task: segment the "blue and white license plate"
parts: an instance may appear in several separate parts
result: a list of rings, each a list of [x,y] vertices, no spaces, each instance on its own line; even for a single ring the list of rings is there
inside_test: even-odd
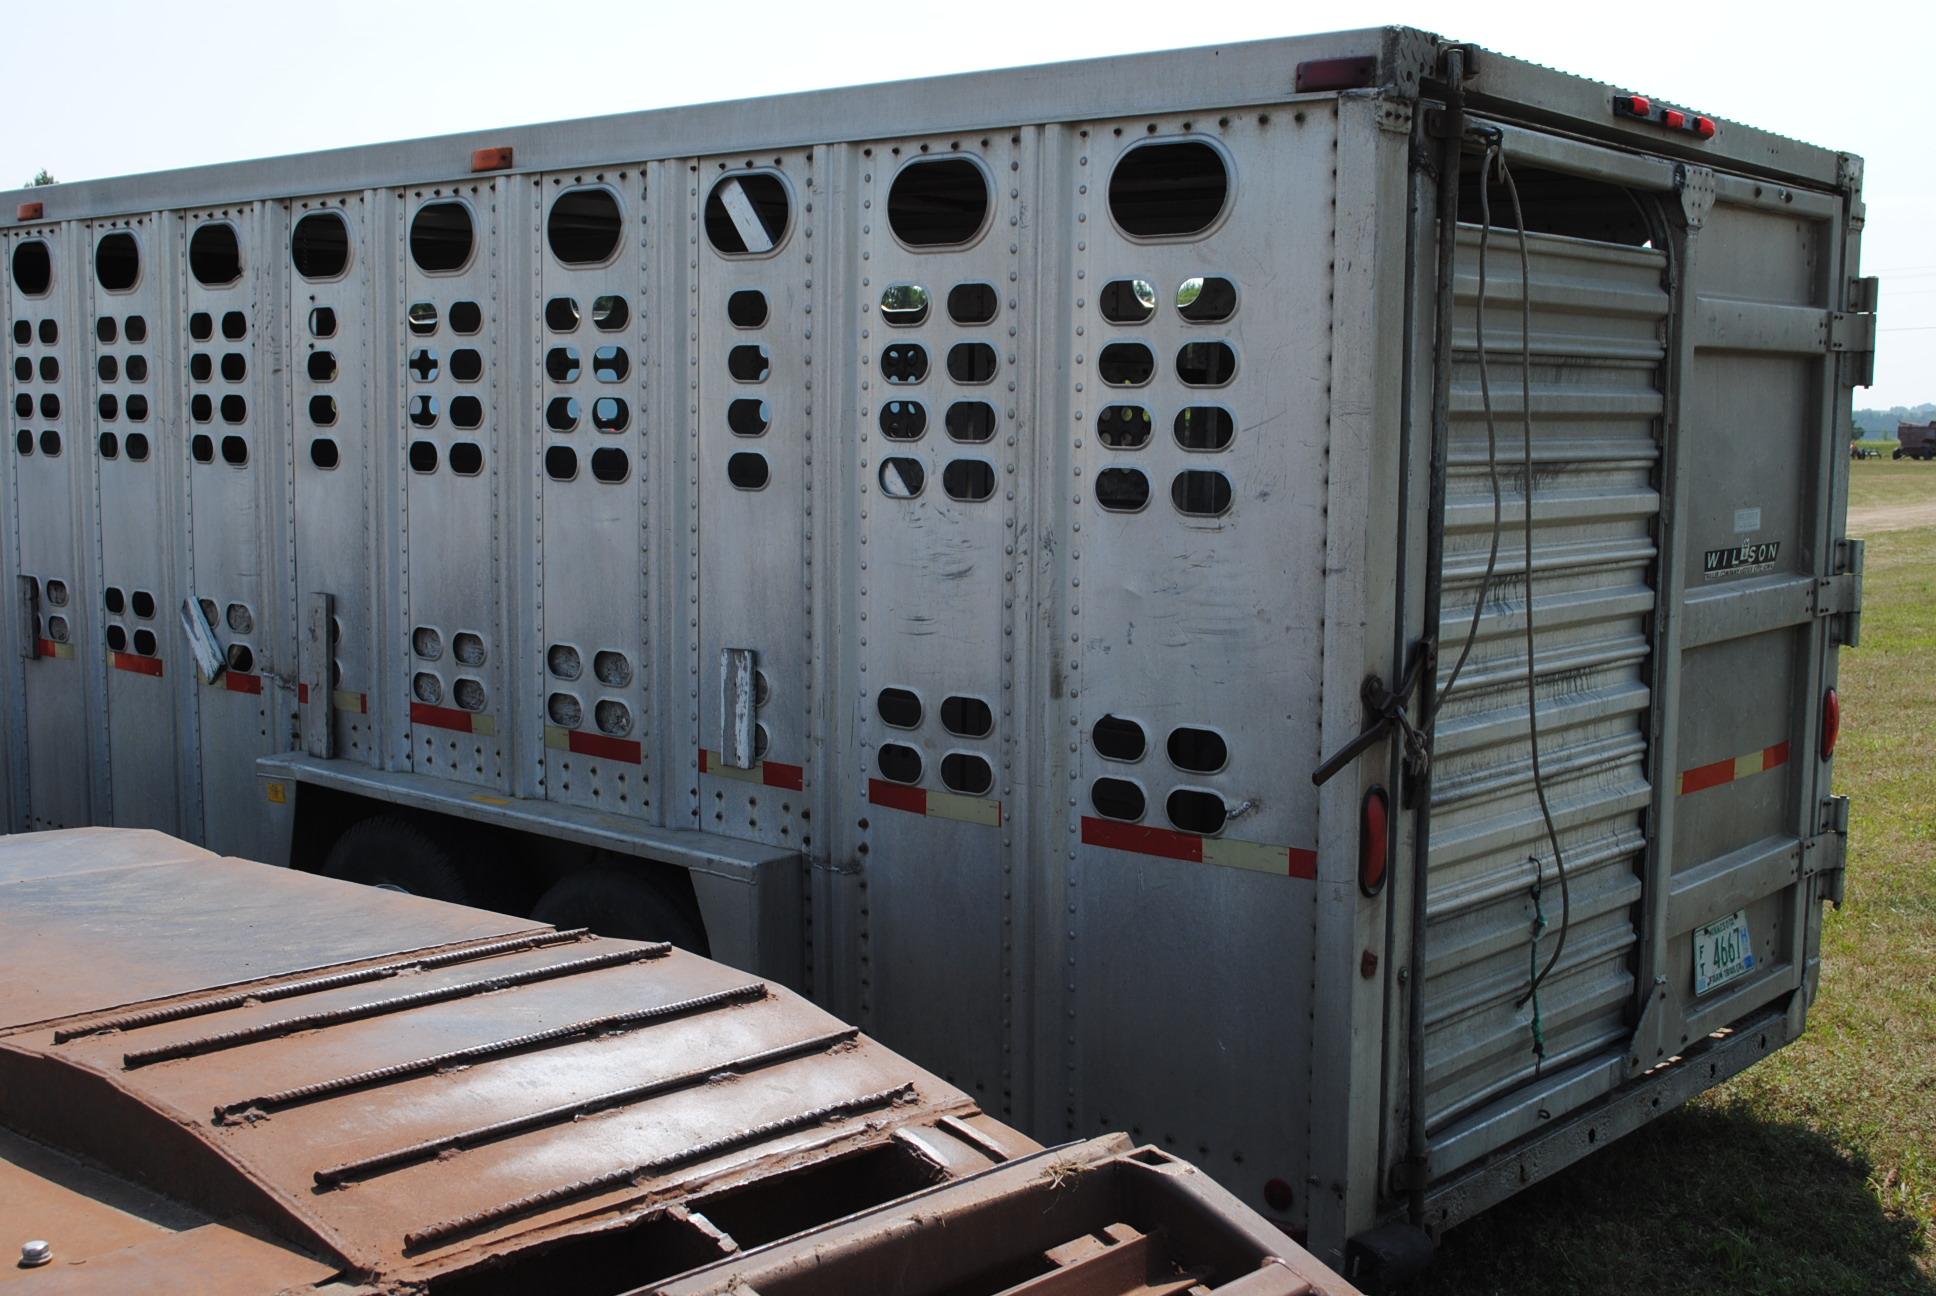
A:
[[[1714,923],[1698,928],[1693,934],[1693,949],[1695,992],[1698,996],[1753,971],[1755,964],[1745,909]]]

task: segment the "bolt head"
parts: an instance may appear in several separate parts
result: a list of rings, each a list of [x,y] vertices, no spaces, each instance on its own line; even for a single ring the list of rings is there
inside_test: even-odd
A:
[[[19,1267],[26,1268],[40,1267],[51,1262],[52,1256],[51,1246],[46,1240],[31,1240],[22,1244]]]

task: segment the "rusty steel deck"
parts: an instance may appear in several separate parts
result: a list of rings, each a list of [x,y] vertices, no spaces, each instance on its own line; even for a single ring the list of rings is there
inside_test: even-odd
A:
[[[1041,1153],[1040,1147],[981,1112],[974,1100],[783,988],[666,945],[613,940],[215,856],[153,834],[87,830],[0,838],[0,1212],[22,1237],[50,1243],[52,1263],[4,1272],[22,1290],[114,1290],[158,1266],[198,1290],[220,1293],[303,1289],[325,1280],[387,1292],[407,1284],[443,1293],[528,1289],[618,1292],[767,1252],[756,1249]],[[1095,1186],[1128,1172],[1124,1144],[1060,1171]],[[1104,1209],[1091,1226],[1110,1246],[1153,1225],[1133,1211]],[[1180,1260],[1157,1287],[1074,1286],[1067,1291],[1215,1290]],[[1006,1191],[990,1186],[915,1208],[983,1212]],[[794,1272],[779,1290],[864,1290]],[[1290,1244],[1231,1199],[1222,1203],[1282,1250]],[[999,1230],[983,1234],[987,1256],[1009,1260]],[[1035,1261],[1057,1244],[1026,1242]]]

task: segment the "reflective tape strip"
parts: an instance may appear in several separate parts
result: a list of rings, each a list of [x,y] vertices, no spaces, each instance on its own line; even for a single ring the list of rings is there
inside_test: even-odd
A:
[[[907,786],[876,778],[869,781],[868,795],[869,803],[918,815],[999,827],[1002,822],[1002,806],[999,800]]]
[[[55,658],[65,660],[73,659],[75,655],[75,647],[69,643],[57,643],[50,639],[43,638],[38,641],[38,655],[43,658]]]
[[[164,665],[162,659],[113,650],[110,655],[111,664],[117,670],[154,677],[162,677],[164,673]]]
[[[232,671],[225,671],[221,678],[224,687],[231,692],[258,695],[262,692],[262,677],[256,674],[240,673]]]
[[[1083,844],[1189,862],[1198,862],[1312,880],[1317,876],[1317,852],[1309,849],[1204,836],[1175,830],[1127,823],[1086,815],[1081,821]]]
[[[368,714],[368,696],[364,693],[341,689],[332,691],[331,696],[332,709],[353,714]],[[298,704],[307,706],[310,696],[310,685],[306,682],[298,682]]]
[[[495,718],[488,714],[466,712],[460,709],[435,706],[419,702],[412,702],[409,715],[413,723],[481,736],[493,736],[496,732]]]
[[[1726,784],[1777,768],[1787,763],[1790,755],[1790,743],[1785,741],[1756,751],[1686,770],[1680,777],[1680,794],[1685,795]]]
[[[640,742],[568,729],[561,726],[546,724],[544,736],[545,746],[550,749],[637,765],[641,763],[642,753]]]
[[[775,761],[759,761],[750,769],[741,769],[722,764],[717,752],[701,748],[698,753],[698,768],[701,773],[788,790],[799,791],[804,789],[804,767]]]

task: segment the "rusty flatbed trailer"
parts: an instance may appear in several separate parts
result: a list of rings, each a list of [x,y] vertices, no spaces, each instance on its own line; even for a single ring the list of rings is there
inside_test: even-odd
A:
[[[1048,1150],[985,1114],[973,1099],[785,989],[667,945],[613,939],[214,855],[150,831],[81,830],[0,838],[0,1212],[23,1256],[0,1280],[18,1291],[423,1292],[444,1296],[494,1292],[819,1292],[1346,1293],[1352,1289],[1193,1166],[1116,1134]]]

